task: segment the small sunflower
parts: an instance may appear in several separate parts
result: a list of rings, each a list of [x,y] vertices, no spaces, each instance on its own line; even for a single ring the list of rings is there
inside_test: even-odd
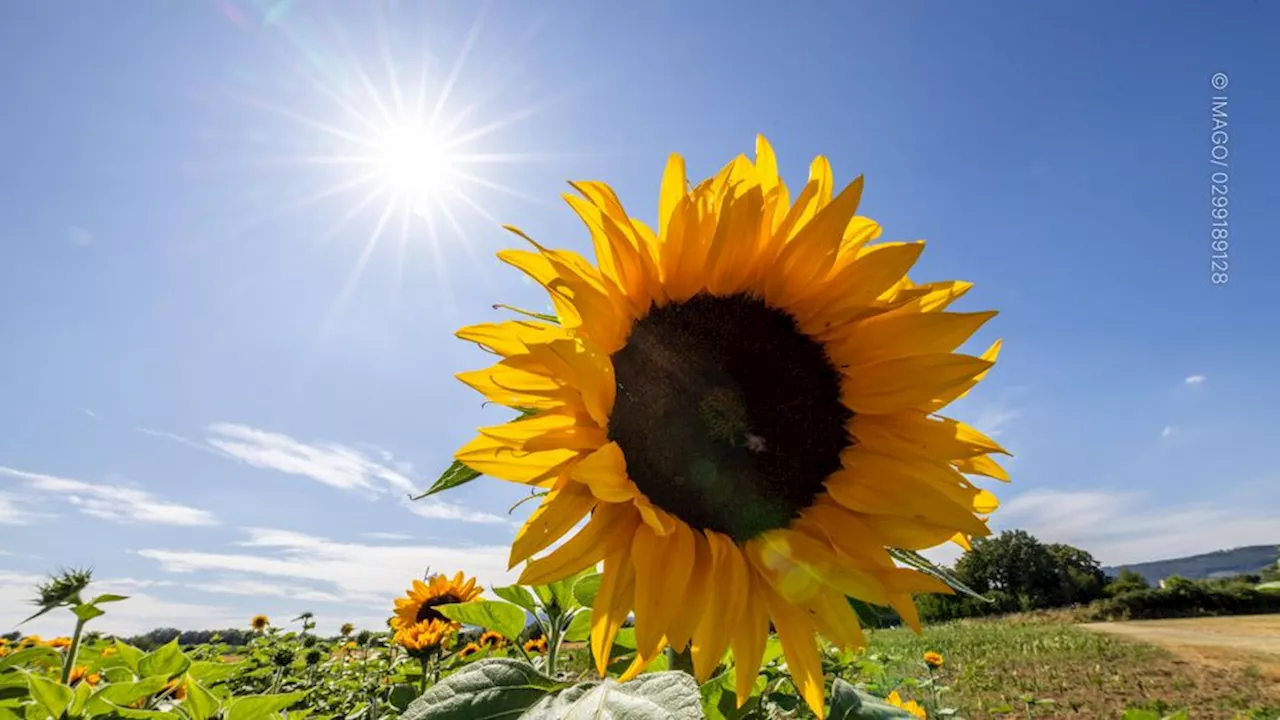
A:
[[[923,660],[928,667],[935,669],[941,667],[944,663],[944,658],[942,654],[935,651],[928,651],[923,654]]]
[[[481,652],[483,648],[482,646],[476,643],[469,643],[461,649],[458,653],[459,658],[465,659]]]
[[[115,646],[109,646],[104,648],[101,652],[100,657],[105,658],[110,657],[117,654],[119,652]]]
[[[540,636],[540,637],[528,640],[522,646],[526,653],[546,654],[548,646],[546,636]]]
[[[494,649],[503,647],[505,644],[505,639],[503,635],[495,631],[485,631],[478,639],[478,644],[484,647]]]
[[[266,615],[258,614],[251,619],[250,625],[253,630],[260,633],[264,631],[270,624],[269,619]]]
[[[900,697],[899,693],[895,690],[885,699],[887,703],[896,707],[900,708],[922,720],[926,720],[927,716],[925,709],[920,704],[913,700],[905,701]]]
[[[71,647],[71,638],[63,636],[64,637],[57,637],[52,639],[47,642],[48,647],[56,649],[65,649]]]
[[[172,679],[165,684],[158,694],[162,696],[167,695],[175,700],[181,700],[185,699],[187,694],[184,682],[180,679]]]
[[[88,673],[88,668],[84,666],[74,666],[68,677],[68,685],[74,685],[84,679]]]
[[[439,605],[469,602],[478,598],[483,590],[475,585],[475,578],[466,578],[463,572],[459,571],[451,579],[442,574],[432,576],[425,582],[415,579],[411,588],[406,591],[406,596],[395,600],[395,614],[390,620],[391,627],[396,630],[401,630],[425,621],[438,621],[450,624],[456,629],[461,625],[450,620],[433,608]]]
[[[340,628],[340,635],[345,638],[353,634],[355,630],[354,624],[350,623],[344,623]]]
[[[44,645],[43,637],[37,635],[30,635],[22,638],[18,645],[21,648]]]
[[[10,649],[4,645],[0,645],[0,659],[10,654]]]
[[[989,456],[1004,449],[966,424],[935,414],[975,386],[995,363],[999,342],[978,357],[953,352],[995,314],[944,312],[971,284],[962,282],[913,283],[906,275],[924,248],[921,242],[878,242],[880,225],[857,214],[862,178],[837,193],[829,162],[817,157],[804,188],[792,201],[769,143],[759,137],[755,162],[740,156],[713,177],[690,188],[682,157],[671,156],[660,190],[657,230],[627,214],[611,187],[597,182],[572,183],[583,197],[566,197],[591,234],[598,266],[573,252],[543,248],[498,253],[548,290],[559,322],[524,320],[468,326],[457,335],[502,358],[495,366],[458,377],[493,402],[525,411],[518,420],[486,428],[455,456],[477,472],[544,489],[542,503],[514,538],[511,567],[549,548],[587,517],[580,532],[525,568],[520,583],[542,585],[603,562],[603,580],[594,605],[590,644],[601,673],[622,621],[634,610],[638,658],[647,662],[666,646],[691,647],[695,674],[705,682],[729,647],[735,654],[739,705],[747,700],[771,623],[777,628],[791,672],[808,705],[821,716],[824,699],[816,632],[847,648],[867,642],[846,596],[895,608],[910,626],[920,627],[912,594],[951,591],[943,582],[895,563],[887,548],[918,550],[990,534],[984,518],[998,505],[991,493],[976,487],[966,475],[1008,476]]]
[[[412,653],[418,654],[436,651],[444,646],[456,630],[451,622],[432,619],[421,621],[399,629],[394,634],[393,641]]]

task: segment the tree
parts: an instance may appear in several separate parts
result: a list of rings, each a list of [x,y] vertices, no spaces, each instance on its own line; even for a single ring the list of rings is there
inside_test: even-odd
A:
[[[1060,579],[1056,560],[1047,547],[1027,532],[1013,529],[993,537],[974,540],[972,549],[960,558],[956,565],[956,574],[971,588],[996,600],[994,610],[1005,612],[1053,607],[1060,593]]]
[[[1106,595],[1114,596],[1147,589],[1151,587],[1145,577],[1135,571],[1128,568],[1122,568],[1118,574],[1104,589]]]
[[[1058,604],[1067,605],[1089,602],[1102,596],[1107,579],[1098,561],[1088,552],[1066,544],[1054,543],[1046,546],[1056,565],[1059,577]]]

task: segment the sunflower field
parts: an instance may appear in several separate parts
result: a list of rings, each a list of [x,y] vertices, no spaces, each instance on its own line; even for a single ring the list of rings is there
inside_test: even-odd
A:
[[[480,429],[427,495],[487,476],[527,486],[537,505],[511,543],[510,568],[522,568],[518,584],[483,589],[464,570],[416,579],[392,608],[386,630],[319,638],[307,613],[298,632],[281,632],[263,615],[251,621],[257,635],[244,647],[167,645],[146,653],[118,640],[88,639],[83,628],[123,596],[87,596],[88,574],[66,573],[40,588],[40,613],[69,608],[75,629],[57,644],[27,638],[0,657],[0,720],[57,720],[97,717],[180,720],[257,720],[274,716],[358,719],[743,718],[920,718],[957,716],[944,653],[928,647],[893,656],[869,652],[859,608],[891,608],[912,631],[923,632],[914,598],[923,593],[972,592],[918,551],[986,536],[998,500],[978,483],[1010,479],[993,457],[1007,452],[981,431],[939,413],[977,386],[997,361],[998,339],[975,355],[958,351],[996,313],[947,311],[971,286],[963,281],[916,282],[907,275],[923,251],[923,242],[880,242],[881,226],[858,213],[863,179],[838,187],[826,158],[815,158],[803,187],[793,195],[781,178],[771,145],[761,136],[753,160],[740,155],[707,180],[689,182],[682,157],[672,155],[660,184],[656,227],[627,212],[608,184],[578,181],[567,200],[593,240],[596,261],[545,246],[511,227],[531,248],[498,255],[547,290],[555,314],[518,310],[516,319],[464,327],[457,336],[496,356],[494,365],[458,376],[488,402],[511,409],[511,421]],[[1053,704],[1033,694],[967,710],[979,715],[1056,716]]]

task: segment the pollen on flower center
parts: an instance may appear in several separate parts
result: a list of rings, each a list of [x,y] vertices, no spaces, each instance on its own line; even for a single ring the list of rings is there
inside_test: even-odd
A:
[[[685,301],[653,309],[635,324],[624,347],[612,356],[618,390],[609,425],[609,437],[623,449],[630,478],[653,503],[695,528],[714,530],[742,541],[787,524],[823,490],[826,477],[840,468],[840,453],[851,443],[846,427],[853,414],[840,403],[840,377],[820,343],[799,331],[792,316],[751,295],[715,296],[703,293]]]

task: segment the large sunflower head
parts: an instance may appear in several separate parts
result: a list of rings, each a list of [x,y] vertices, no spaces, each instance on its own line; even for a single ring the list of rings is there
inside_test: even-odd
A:
[[[397,629],[393,637],[393,642],[403,647],[413,654],[421,654],[434,652],[444,647],[456,631],[454,625],[447,621],[431,619],[422,621]]]
[[[476,586],[475,578],[467,578],[460,570],[451,578],[441,574],[429,577],[426,581],[414,580],[412,586],[406,592],[406,596],[395,600],[395,614],[390,619],[390,625],[395,630],[403,629],[425,621],[437,621],[451,624],[455,629],[461,625],[451,621],[434,608],[440,605],[469,602],[478,598],[482,592],[482,588]]]
[[[548,491],[512,544],[512,567],[551,546],[589,515],[580,532],[525,568],[521,583],[545,584],[603,561],[603,580],[594,607],[591,644],[601,672],[622,621],[633,609],[639,660],[653,658],[664,646],[691,647],[695,672],[704,681],[729,647],[734,653],[740,704],[748,697],[771,624],[780,636],[789,667],[808,704],[821,716],[824,686],[815,632],[846,648],[866,643],[846,596],[895,608],[908,624],[919,626],[912,593],[950,591],[934,578],[896,565],[887,548],[917,550],[988,534],[985,517],[997,503],[966,476],[1008,477],[988,455],[1004,451],[976,429],[936,413],[972,388],[994,364],[998,342],[978,357],[954,352],[995,313],[946,311],[970,286],[962,282],[913,283],[906,275],[924,247],[921,242],[878,242],[880,225],[857,214],[862,178],[837,192],[829,163],[819,156],[795,198],[780,178],[772,148],[760,137],[755,161],[740,156],[710,179],[690,187],[681,157],[672,155],[661,184],[656,230],[628,214],[610,187],[593,181],[572,184],[581,195],[566,198],[592,235],[597,264],[565,250],[504,251],[498,257],[524,271],[549,291],[558,321],[522,320],[466,327],[458,334],[502,358],[488,369],[459,375],[491,401],[524,411],[517,421],[484,429],[455,456],[476,471]]]

